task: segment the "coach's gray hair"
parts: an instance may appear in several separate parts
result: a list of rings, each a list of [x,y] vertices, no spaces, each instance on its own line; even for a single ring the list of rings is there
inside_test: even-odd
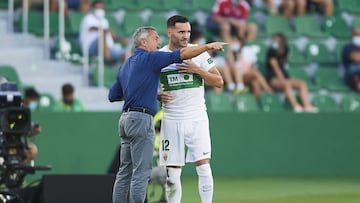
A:
[[[149,31],[156,31],[156,28],[155,28],[151,26],[145,26],[137,28],[132,37],[135,49],[136,48],[140,46],[140,41],[143,39],[147,38],[149,33]]]

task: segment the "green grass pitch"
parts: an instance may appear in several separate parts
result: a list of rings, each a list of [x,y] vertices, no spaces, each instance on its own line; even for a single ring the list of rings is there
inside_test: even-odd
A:
[[[214,177],[214,195],[213,202],[216,203],[360,203],[360,178],[313,178],[309,177],[303,178],[286,178],[282,177],[276,178],[265,178],[219,177]],[[197,177],[188,177],[182,177],[183,192],[182,203],[200,203],[197,186]],[[153,197],[149,197],[149,203],[158,202],[161,193],[160,188],[156,187],[155,192]],[[152,191],[152,187],[150,186],[148,191]]]

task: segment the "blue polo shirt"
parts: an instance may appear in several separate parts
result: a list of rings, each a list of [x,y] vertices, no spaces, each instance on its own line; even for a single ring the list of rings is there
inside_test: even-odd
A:
[[[157,113],[157,90],[160,77],[161,69],[173,63],[181,63],[182,61],[180,57],[180,49],[173,52],[151,51],[147,51],[137,47],[134,54],[125,61],[118,74],[115,82],[109,92],[108,98],[110,102],[119,101],[124,100],[123,110],[132,107],[141,107],[149,109]]]

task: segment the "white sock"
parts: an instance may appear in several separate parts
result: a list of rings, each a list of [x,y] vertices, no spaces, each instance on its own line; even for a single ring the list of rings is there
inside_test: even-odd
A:
[[[199,186],[199,192],[202,203],[212,203],[213,191],[213,178],[211,169],[210,164],[206,164],[198,166],[197,165],[196,169],[199,179],[199,183],[198,188]]]
[[[229,91],[233,91],[235,88],[235,84],[233,83],[229,83],[228,85],[228,89]]]
[[[169,167],[167,169],[168,178],[167,176],[166,193],[166,194],[168,201],[168,203],[180,203],[181,201],[182,191],[181,180],[180,176],[181,176],[182,169],[181,168],[177,168]]]
[[[245,88],[244,84],[242,83],[238,83],[237,85],[237,89],[242,90]]]

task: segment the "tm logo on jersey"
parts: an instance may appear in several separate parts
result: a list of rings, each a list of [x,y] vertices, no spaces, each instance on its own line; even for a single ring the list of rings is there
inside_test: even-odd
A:
[[[169,74],[171,75],[167,75],[167,78],[169,86],[174,86],[188,84],[192,84],[193,82],[193,75],[191,74]]]

